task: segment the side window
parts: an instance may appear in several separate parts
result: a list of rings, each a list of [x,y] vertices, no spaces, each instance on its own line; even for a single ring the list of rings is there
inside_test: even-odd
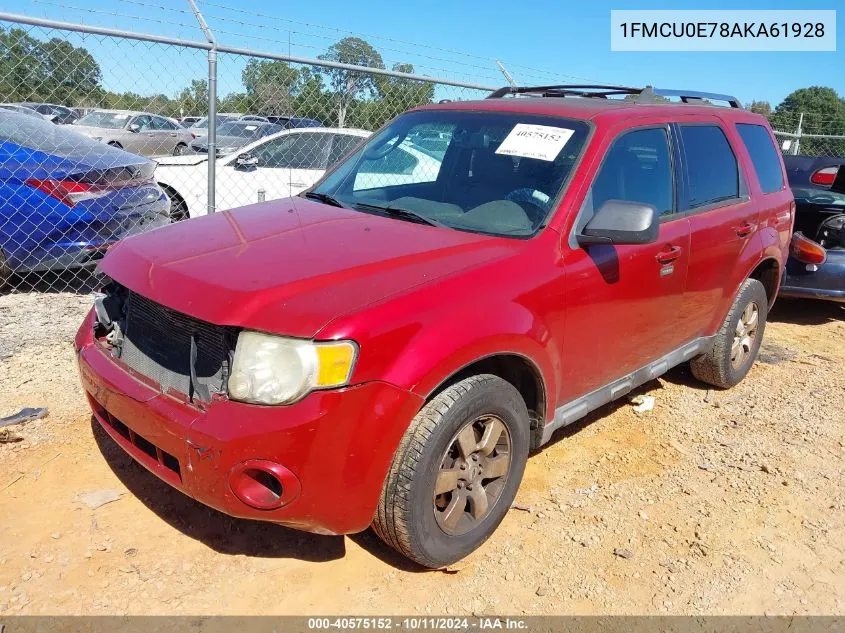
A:
[[[617,200],[642,203],[653,206],[661,216],[672,214],[674,210],[674,195],[672,162],[667,130],[663,128],[633,130],[624,134],[615,140],[608,152],[588,196],[588,200],[592,199],[593,213],[609,200]]]
[[[737,160],[722,129],[716,125],[680,125],[680,132],[683,143],[688,173],[690,206],[694,208],[739,197],[739,176]]]
[[[164,130],[169,129],[167,126],[167,121],[160,117],[151,117],[150,129],[155,130]]]
[[[760,125],[750,124],[737,124],[737,129],[749,154],[763,192],[768,193],[780,191],[784,185],[781,164],[780,152],[776,149],[766,128]]]
[[[332,146],[329,158],[329,165],[331,166],[335,164],[348,154],[362,141],[362,137],[353,136],[345,134],[334,134],[332,137]]]
[[[252,153],[258,160],[258,166],[268,168],[315,169],[325,169],[327,165],[329,135],[317,133],[303,133],[301,134],[292,134],[271,140],[253,149]]]
[[[143,131],[152,129],[151,124],[151,117],[146,115],[136,116],[132,121],[132,124],[135,124],[139,126],[139,129]]]

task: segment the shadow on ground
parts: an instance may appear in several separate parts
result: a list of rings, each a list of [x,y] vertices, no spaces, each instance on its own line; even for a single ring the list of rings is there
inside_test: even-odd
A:
[[[782,298],[777,300],[773,309],[769,315],[769,321],[775,322],[790,323],[798,325],[817,325],[835,321],[845,321],[845,303],[811,299],[790,299]]]
[[[188,497],[160,480],[137,463],[116,444],[92,416],[91,425],[95,440],[108,465],[124,486],[149,509],[166,522],[187,536],[203,543],[218,553],[268,558],[291,558],[312,562],[324,562],[342,558],[345,554],[345,542],[343,536],[322,536],[294,530],[270,523],[233,518],[208,507]]]

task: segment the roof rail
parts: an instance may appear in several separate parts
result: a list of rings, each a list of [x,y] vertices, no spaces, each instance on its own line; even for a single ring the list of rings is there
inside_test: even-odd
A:
[[[629,95],[636,95],[635,101],[641,103],[652,103],[656,101],[656,97],[679,97],[683,103],[706,101],[719,101],[726,102],[731,108],[742,108],[740,101],[735,97],[723,94],[684,90],[661,89],[648,86],[641,88],[607,85],[563,85],[531,86],[507,86],[494,91],[486,98],[491,99],[501,98],[511,95],[533,95],[545,97],[560,97],[573,96],[606,99],[610,96]]]
[[[639,88],[597,84],[593,85],[564,85],[533,86],[529,87],[517,86],[507,86],[494,91],[487,97],[488,99],[501,98],[511,94],[515,95],[522,94],[536,94],[542,96],[576,96],[602,98],[609,96],[632,94],[637,95],[643,90]]]

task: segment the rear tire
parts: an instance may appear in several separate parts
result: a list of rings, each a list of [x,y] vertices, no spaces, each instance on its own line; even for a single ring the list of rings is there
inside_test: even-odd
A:
[[[185,154],[187,150],[187,145],[184,143],[181,143],[177,144],[173,151],[173,155],[176,156],[181,156]]]
[[[763,284],[755,279],[747,279],[743,284],[717,335],[712,349],[707,353],[691,361],[690,365],[693,375],[700,381],[722,388],[728,388],[737,384],[746,376],[756,359],[761,344],[767,318],[768,298]]]
[[[495,530],[511,506],[524,472],[529,448],[530,416],[522,396],[511,384],[494,375],[476,375],[454,384],[430,400],[414,418],[399,445],[386,478],[373,525],[375,531],[384,542],[405,556],[428,568],[439,568],[460,560],[479,547]]]
[[[123,149],[122,145],[120,143],[113,141],[109,142],[108,141],[107,145],[120,149]]]

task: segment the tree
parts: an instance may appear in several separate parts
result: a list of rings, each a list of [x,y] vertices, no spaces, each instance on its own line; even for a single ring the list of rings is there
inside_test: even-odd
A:
[[[191,81],[190,86],[183,89],[177,98],[179,108],[184,111],[184,115],[206,115],[208,110],[209,89],[207,80],[203,79],[199,80],[196,79]]]
[[[752,112],[766,117],[770,116],[772,112],[772,108],[769,102],[760,100],[755,100],[746,106],[747,109]]]
[[[326,68],[325,72],[337,113],[337,125],[342,128],[345,124],[348,110],[356,98],[374,98],[379,95],[377,84],[372,73],[336,68]],[[365,40],[355,37],[347,37],[332,45],[324,55],[318,57],[323,60],[380,69],[384,69],[384,63],[380,54]]]
[[[291,112],[293,107],[293,94],[297,90],[300,78],[300,72],[284,61],[272,61],[251,59],[247,64],[242,73],[242,79],[245,86],[247,95],[251,102],[251,110],[268,114],[287,114]]]
[[[100,94],[101,72],[99,65],[88,51],[81,47],[76,47],[64,40],[53,38],[41,46],[44,78],[42,97],[46,100],[75,105],[83,99]]]
[[[797,129],[800,119],[802,134],[841,135],[845,134],[845,102],[832,87],[813,86],[793,91],[778,105],[770,119],[773,127],[778,130],[791,132]],[[829,139],[806,138],[800,140],[800,153],[810,155],[845,155],[845,142]]]

